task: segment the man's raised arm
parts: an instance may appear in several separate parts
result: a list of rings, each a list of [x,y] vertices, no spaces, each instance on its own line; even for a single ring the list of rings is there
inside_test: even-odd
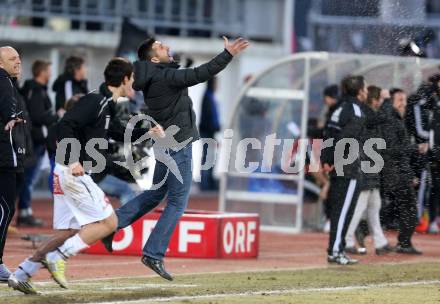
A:
[[[233,42],[231,44],[226,37],[223,37],[225,44],[225,50],[219,54],[208,62],[197,67],[184,69],[166,69],[164,77],[171,83],[171,85],[182,87],[189,87],[205,82],[213,77],[221,71],[227,66],[234,56],[241,52],[249,46],[249,42],[240,37]]]

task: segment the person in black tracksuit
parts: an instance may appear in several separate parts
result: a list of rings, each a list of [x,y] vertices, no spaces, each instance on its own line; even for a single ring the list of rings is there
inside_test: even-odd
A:
[[[392,93],[392,100],[385,100],[380,110],[387,115],[387,120],[381,125],[382,135],[386,143],[386,148],[382,154],[384,161],[384,167],[381,173],[381,179],[382,189],[384,197],[393,203],[395,207],[393,211],[397,216],[399,228],[398,243],[396,248],[396,252],[410,254],[421,254],[421,252],[414,248],[411,241],[417,222],[416,199],[414,189],[414,184],[415,174],[410,165],[410,155],[418,151],[418,146],[411,143],[405,124],[404,118],[406,106],[406,97],[402,91]]]
[[[440,74],[433,76],[433,83],[437,93],[433,95],[431,99],[432,116],[430,138],[430,149],[429,154],[432,185],[429,206],[429,219],[430,223],[428,233],[438,233],[439,229],[437,221],[440,209],[440,90],[439,86],[440,78]]]
[[[43,224],[42,220],[34,217],[32,210],[32,198],[33,186],[38,178],[41,165],[45,155],[46,147],[47,130],[51,125],[55,124],[58,119],[52,108],[52,104],[47,92],[47,84],[50,78],[50,63],[42,60],[37,60],[33,63],[32,70],[34,78],[26,80],[21,90],[30,118],[32,122],[31,133],[33,148],[33,157],[27,162],[25,166],[24,183],[20,190],[19,197],[19,211],[17,219],[17,226],[40,226]]]
[[[360,107],[360,103],[365,101],[367,94],[366,84],[362,76],[347,76],[342,82],[341,86],[342,90],[342,101],[340,105],[333,113],[324,131],[324,140],[330,139],[334,139],[333,146],[328,148],[323,149],[321,156],[321,162],[325,171],[330,171],[330,187],[328,195],[328,201],[331,215],[330,222],[330,233],[328,251],[328,262],[344,265],[357,263],[357,261],[345,255],[345,236],[353,214],[359,194],[360,160],[359,151],[354,155],[351,163],[344,165],[343,159],[350,157],[353,152],[346,143],[343,152],[336,149],[336,144],[341,140],[348,139],[355,140],[357,144],[362,143],[362,135],[365,122],[365,118]]]
[[[23,119],[24,104],[20,100],[20,96],[16,86],[15,78],[19,76],[21,72],[21,60],[16,50],[10,47],[0,47],[0,152],[0,240],[0,281],[4,281],[8,279],[10,272],[3,263],[3,254],[9,225],[15,213],[15,204],[18,175],[23,172],[23,164],[26,153],[27,146],[26,141],[26,123]]]
[[[52,89],[56,94],[56,98],[55,109],[58,113],[60,109],[64,109],[66,102],[73,96],[79,94],[84,95],[88,93],[88,87],[87,83],[86,74],[85,62],[83,58],[75,56],[68,57],[66,60],[64,73],[58,76],[53,85]]]
[[[420,145],[422,154],[417,149],[411,156],[411,166],[418,180],[417,202],[418,208],[418,219],[422,216],[425,205],[426,205],[425,200],[427,194],[429,178],[429,170],[428,165],[429,161],[427,152],[428,148],[430,128],[431,104],[430,100],[434,93],[434,89],[431,83],[422,83],[415,94],[413,94],[408,97],[408,101],[405,118],[406,127],[412,143]]]

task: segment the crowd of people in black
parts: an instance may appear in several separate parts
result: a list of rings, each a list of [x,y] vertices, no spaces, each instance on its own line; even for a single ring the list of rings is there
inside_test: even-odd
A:
[[[314,176],[321,186],[321,198],[325,200],[326,217],[329,221],[329,231],[328,262],[345,265],[358,263],[356,259],[350,258],[347,254],[366,254],[364,239],[368,232],[372,234],[377,256],[393,252],[408,254],[423,254],[412,244],[412,237],[419,222],[427,209],[429,213],[429,225],[425,232],[432,233],[439,233],[438,221],[440,200],[439,170],[440,154],[440,74],[436,74],[420,85],[416,92],[410,94],[399,88],[386,89],[367,84],[363,76],[351,75],[344,78],[340,85],[332,85],[324,89],[325,108],[318,123],[323,140],[335,140],[331,147],[325,147],[321,153],[322,172]],[[383,229],[394,229],[398,230],[397,245],[392,247],[383,233]],[[349,143],[345,143],[342,150],[337,148],[336,143],[347,141],[353,138],[359,145],[359,151],[355,151]],[[350,152],[355,154],[353,161],[349,162]],[[378,156],[373,160],[372,155]]]

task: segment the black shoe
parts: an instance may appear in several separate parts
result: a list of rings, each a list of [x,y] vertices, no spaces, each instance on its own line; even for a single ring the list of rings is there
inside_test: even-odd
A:
[[[143,256],[141,260],[144,265],[148,267],[154,271],[163,278],[172,282],[173,278],[165,269],[164,266],[163,261],[158,260],[147,256]]]
[[[394,248],[393,248],[387,244],[387,245],[384,246],[379,248],[376,248],[375,252],[377,253],[375,254],[379,256],[384,255],[390,253],[394,251]]]
[[[40,227],[44,225],[44,222],[40,219],[36,218],[32,215],[28,215],[30,216],[18,216],[17,219],[17,226],[26,227]]]
[[[416,255],[420,255],[423,253],[412,246],[406,246],[406,247],[399,245],[397,245],[396,248],[396,252],[398,253],[405,254]]]
[[[116,232],[114,232],[112,233],[101,240],[106,250],[110,253],[114,252],[113,251],[112,244],[114,236]]]

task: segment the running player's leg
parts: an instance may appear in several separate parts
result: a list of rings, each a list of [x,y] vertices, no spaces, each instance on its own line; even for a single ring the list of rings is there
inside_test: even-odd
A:
[[[13,288],[22,292],[31,294],[36,292],[30,282],[31,277],[40,269],[44,266],[46,267],[60,286],[66,287],[67,283],[64,278],[65,264],[65,260],[56,260],[52,262],[48,257],[49,253],[55,250],[60,246],[68,239],[79,231],[80,227],[69,205],[69,199],[62,190],[60,180],[61,170],[58,166],[54,173],[54,186],[53,190],[54,196],[54,205],[53,226],[56,232],[51,238],[40,246],[38,248],[32,257],[25,259],[14,272],[9,281],[9,285]],[[57,279],[52,275],[56,272]]]
[[[46,255],[45,265],[56,282],[62,287],[66,287],[65,270],[65,263],[68,258],[87,248],[98,240],[113,232],[117,226],[117,219],[112,207],[107,201],[103,192],[88,175],[73,177],[66,168],[59,167],[59,179],[62,190],[65,196],[65,204],[69,209],[78,227],[82,227],[79,232],[69,238],[60,246]]]
[[[160,202],[165,198],[167,191],[167,185],[166,181],[170,173],[167,169],[166,165],[160,162],[156,162],[153,180],[153,186],[156,189],[150,190],[146,190],[119,208],[115,211],[118,218],[118,229],[124,228],[130,225],[138,219],[152,210],[159,205]]]

